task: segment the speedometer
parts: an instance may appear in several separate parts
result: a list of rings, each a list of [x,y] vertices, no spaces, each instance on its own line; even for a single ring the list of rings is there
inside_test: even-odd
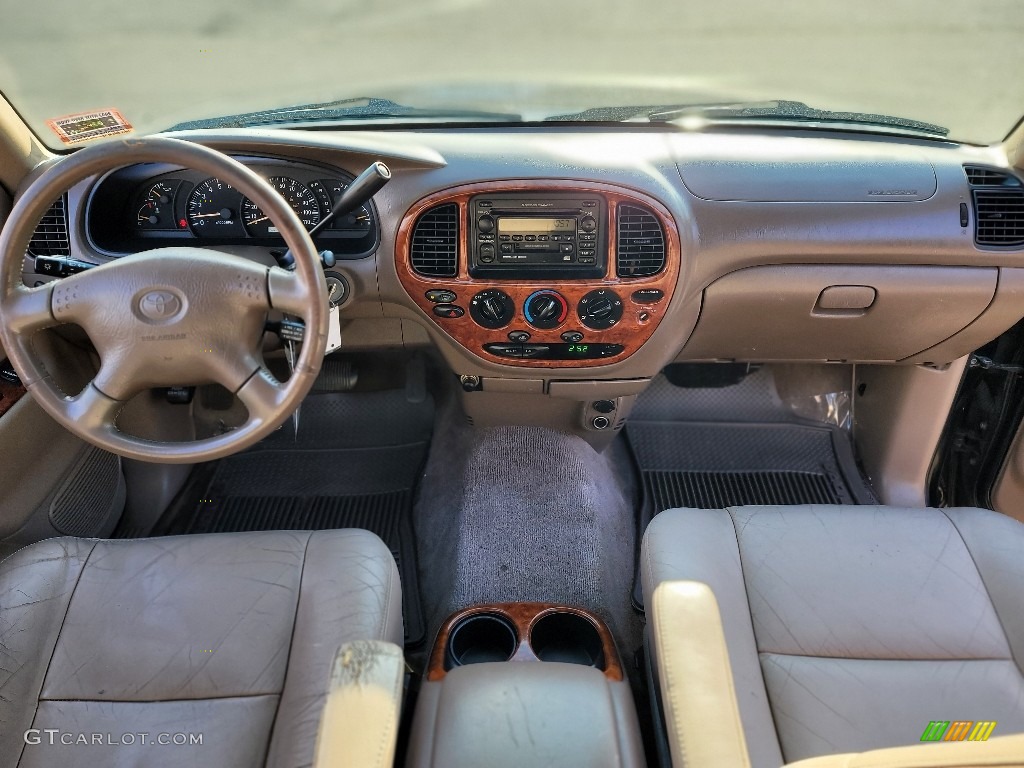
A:
[[[269,178],[269,182],[286,200],[308,230],[317,224],[321,217],[320,207],[312,191],[306,186],[294,179],[282,176]],[[260,207],[246,197],[242,206],[242,216],[249,236],[263,238],[278,234],[278,229]]]

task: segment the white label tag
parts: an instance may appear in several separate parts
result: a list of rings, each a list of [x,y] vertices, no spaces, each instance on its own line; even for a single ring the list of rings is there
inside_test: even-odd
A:
[[[340,312],[337,306],[329,308],[329,328],[327,344],[325,355],[333,352],[340,348],[342,343],[340,324]]]

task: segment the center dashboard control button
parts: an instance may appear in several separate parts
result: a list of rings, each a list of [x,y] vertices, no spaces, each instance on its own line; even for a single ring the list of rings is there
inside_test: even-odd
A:
[[[425,296],[430,301],[434,303],[451,303],[456,301],[457,297],[456,293],[452,291],[444,289],[434,289],[426,292]]]
[[[631,301],[638,304],[652,304],[660,302],[664,297],[664,292],[658,289],[640,289],[635,291],[631,295]]]
[[[509,340],[513,342],[522,343],[528,341],[531,337],[531,333],[524,331],[512,331],[507,334]]]
[[[433,307],[433,313],[437,316],[450,319],[462,317],[465,313],[465,311],[462,307],[452,304],[438,304]]]
[[[562,324],[566,320],[569,310],[568,303],[564,297],[556,291],[548,289],[536,291],[529,295],[524,303],[524,314],[528,323],[536,328],[543,329],[552,329]]]
[[[478,293],[470,300],[470,313],[474,321],[483,328],[496,329],[506,326],[513,318],[515,311],[515,304],[509,295],[499,289],[488,289]]]
[[[584,337],[583,333],[576,331],[566,331],[561,334],[560,338],[565,342],[574,344],[582,341]]]
[[[617,324],[622,317],[623,313],[622,301],[615,292],[605,289],[598,289],[588,292],[578,303],[577,310],[581,321],[586,327],[597,330],[605,330]]]

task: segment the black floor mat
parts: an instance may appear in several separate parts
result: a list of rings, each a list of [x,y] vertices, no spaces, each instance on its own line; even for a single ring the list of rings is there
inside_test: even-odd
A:
[[[433,404],[429,397],[420,403],[409,402],[403,389],[383,392],[315,394],[307,398],[302,407],[297,438],[290,421],[270,437],[245,452],[221,460],[207,472],[208,481],[199,483],[169,533],[202,533],[264,530],[320,530],[352,527],[371,530],[387,544],[397,562],[402,582],[406,643],[412,647],[424,640],[425,628],[420,600],[411,514],[415,487],[427,455],[433,420]]]
[[[643,481],[642,531],[654,516],[664,510],[679,507],[712,509],[743,505],[848,504],[869,504],[877,501],[858,470],[848,435],[837,427],[799,423],[707,423],[676,421],[630,421],[625,431]],[[643,606],[639,578],[634,583],[634,603]]]

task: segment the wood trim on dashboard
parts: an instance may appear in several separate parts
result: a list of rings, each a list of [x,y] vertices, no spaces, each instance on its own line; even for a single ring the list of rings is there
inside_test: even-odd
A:
[[[523,602],[475,605],[457,612],[445,621],[438,633],[428,663],[426,677],[427,681],[440,681],[446,676],[445,654],[451,632],[460,621],[471,616],[482,614],[497,614],[507,619],[514,625],[519,641],[514,655],[509,659],[509,663],[528,662],[544,663],[536,655],[530,645],[531,630],[538,621],[546,616],[557,613],[566,613],[582,617],[594,626],[601,640],[604,659],[603,673],[609,680],[620,681],[624,679],[623,670],[613,638],[607,626],[598,616],[582,608],[552,603]]]
[[[487,361],[511,366],[535,368],[581,368],[607,365],[624,361],[648,341],[666,313],[676,288],[681,258],[679,233],[673,217],[664,205],[645,194],[600,183],[560,180],[521,180],[478,183],[442,190],[418,201],[404,215],[397,234],[395,254],[397,274],[404,289],[423,313],[445,333],[473,354]],[[607,202],[607,268],[604,277],[578,280],[555,279],[503,280],[492,278],[474,278],[469,275],[468,202],[473,195],[524,192],[601,194]],[[615,274],[616,212],[621,203],[638,203],[653,211],[661,223],[665,236],[666,264],[660,273],[648,277],[620,278]],[[410,250],[412,231],[419,216],[429,208],[446,203],[456,203],[459,210],[458,272],[454,278],[423,277],[412,270]],[[622,353],[610,358],[558,360],[505,358],[483,350],[484,343],[507,342],[510,331],[528,331],[531,343],[560,343],[560,334],[569,330],[582,331],[586,343],[622,344],[625,348]],[[601,288],[615,291],[623,301],[625,310],[622,319],[608,330],[589,330],[579,322],[575,306],[586,293]],[[542,330],[529,326],[523,313],[523,301],[537,289],[554,289],[569,302],[570,312],[565,322],[554,329]],[[502,290],[514,300],[516,309],[512,322],[500,329],[492,330],[478,325],[469,314],[469,300],[480,291],[495,288]],[[456,303],[467,312],[460,318],[440,318],[432,312],[434,305],[424,294],[432,289],[446,289],[457,293]],[[658,289],[665,295],[658,303],[640,304],[631,301],[632,292],[641,289]]]
[[[26,390],[23,386],[0,379],[0,416],[4,415],[20,398],[26,394]]]

